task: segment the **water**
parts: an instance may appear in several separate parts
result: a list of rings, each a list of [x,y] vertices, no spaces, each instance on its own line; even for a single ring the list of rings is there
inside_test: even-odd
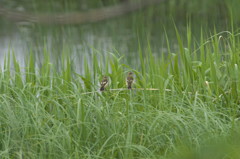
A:
[[[26,44],[24,40],[22,40],[21,36],[16,32],[17,33],[12,33],[7,35],[2,33],[1,35],[0,33],[0,63],[2,67],[4,63],[4,56],[8,54],[9,52],[14,50],[14,51],[16,54],[17,59],[19,60],[21,65],[23,66],[24,60],[24,56],[26,52]]]
[[[28,25],[11,24],[11,27],[8,28],[9,25],[5,25],[5,29],[0,32],[0,63],[2,67],[4,63],[4,57],[10,52],[14,52],[18,61],[19,61],[21,68],[24,69],[25,60],[31,51],[35,54],[38,64],[41,65],[41,60],[43,57],[43,53],[45,48],[50,55],[53,63],[56,65],[59,63],[56,61],[61,61],[61,55],[66,52],[71,55],[72,59],[75,64],[75,69],[79,73],[83,72],[84,56],[88,57],[88,63],[91,64],[90,57],[94,53],[102,54],[105,59],[111,53],[119,54],[119,56],[126,56],[125,61],[129,61],[134,66],[137,62],[136,58],[132,58],[137,54],[138,46],[138,42],[132,40],[133,38],[131,34],[126,31],[123,35],[123,30],[118,33],[115,33],[119,36],[111,36],[111,33],[106,30],[108,29],[94,28],[90,28],[78,26],[71,27],[63,26],[46,26],[42,27],[35,25],[28,24]]]
[[[94,53],[102,54],[104,57],[108,56],[110,52],[124,56],[124,63],[128,64],[134,67],[137,65],[138,61],[139,43],[141,46],[144,54],[148,54],[147,47],[149,42],[154,56],[159,56],[163,53],[168,53],[167,48],[165,34],[165,30],[166,30],[172,51],[173,52],[177,51],[177,43],[173,21],[170,19],[161,20],[162,17],[155,16],[153,20],[141,17],[143,15],[139,14],[140,15],[133,15],[130,20],[125,20],[125,17],[93,24],[78,25],[72,26],[41,26],[37,24],[27,23],[4,23],[0,20],[0,45],[0,64],[3,65],[4,55],[10,51],[8,50],[13,50],[23,68],[25,59],[31,51],[35,54],[38,62],[41,63],[41,59],[45,48],[51,55],[51,59],[54,61],[60,61],[62,52],[67,52],[71,55],[74,62],[78,64],[82,64],[84,59],[83,56],[90,56]],[[186,23],[181,21],[183,19],[176,19],[175,23],[182,37],[186,39]],[[193,27],[197,33],[194,40],[198,40],[201,27],[202,26],[194,23]],[[77,66],[76,70],[80,70],[81,66]],[[208,31],[209,27],[204,27]]]

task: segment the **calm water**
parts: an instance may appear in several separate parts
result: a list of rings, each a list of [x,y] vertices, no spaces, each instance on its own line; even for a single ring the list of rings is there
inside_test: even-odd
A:
[[[143,53],[148,53],[147,48],[148,42],[150,42],[153,54],[158,57],[163,53],[167,53],[165,34],[163,27],[164,25],[168,26],[166,30],[168,35],[168,38],[170,42],[170,46],[173,52],[177,51],[177,42],[175,34],[174,26],[169,24],[164,24],[154,23],[152,29],[148,29],[148,33],[143,29],[145,26],[128,25],[113,21],[108,22],[104,22],[97,24],[93,24],[74,26],[39,26],[35,24],[26,23],[24,24],[16,24],[12,23],[1,25],[0,34],[0,64],[3,65],[4,57],[8,52],[13,50],[22,67],[24,67],[24,61],[31,49],[35,54],[39,64],[43,55],[44,49],[47,49],[47,52],[51,54],[51,59],[54,61],[60,61],[62,52],[66,52],[71,55],[73,61],[76,65],[76,68],[80,73],[85,55],[90,56],[94,53],[99,53],[106,57],[111,53],[119,54],[119,56],[124,56],[123,62],[134,67],[138,64],[138,59],[139,41],[141,45]],[[186,38],[186,25],[179,23],[176,24],[183,39]],[[192,40],[197,40],[200,29],[195,27],[195,31],[192,33],[197,37]],[[169,23],[173,23],[170,20]]]
[[[138,50],[138,43],[139,37],[137,37],[136,33],[132,33],[128,28],[120,29],[116,28],[116,30],[111,26],[105,29],[103,22],[102,26],[98,27],[79,26],[75,27],[60,27],[62,26],[54,27],[40,27],[29,24],[27,25],[19,25],[13,24],[8,28],[9,25],[5,25],[5,29],[2,31],[0,31],[0,62],[3,66],[4,57],[9,51],[14,52],[22,67],[24,67],[24,60],[31,50],[36,54],[37,60],[42,58],[44,49],[47,49],[51,55],[52,59],[60,59],[62,52],[66,52],[70,53],[76,63],[82,63],[83,59],[83,56],[87,55],[91,56],[92,53],[100,53],[107,57],[109,53],[119,54],[119,56],[124,56],[127,58],[124,58],[125,62],[129,64],[135,65],[137,62]],[[154,44],[152,46],[156,49],[152,51],[156,54],[161,54],[159,53],[167,50],[163,46],[163,39],[164,38],[150,35],[148,38],[143,37],[144,42],[140,45],[147,45],[147,39],[152,40]]]
[[[56,61],[60,61],[62,52],[70,53],[76,68],[75,68],[80,74],[83,63],[84,57],[86,56],[90,57],[94,53],[98,53],[104,56],[108,56],[110,52],[116,53],[122,56],[122,55],[126,56],[125,61],[129,61],[133,65],[137,62],[136,58],[132,58],[137,52],[137,41],[133,42],[131,35],[127,33],[125,37],[124,33],[118,36],[111,37],[107,31],[103,29],[96,30],[77,28],[79,27],[69,28],[65,27],[63,30],[59,27],[56,27],[56,30],[51,27],[37,28],[37,29],[31,26],[16,26],[15,25],[9,29],[4,29],[4,31],[0,31],[0,63],[2,67],[4,63],[4,56],[10,52],[14,52],[23,70],[25,61],[25,60],[31,50],[35,53],[38,62],[40,63],[41,59],[43,56],[44,49],[47,49],[47,52],[51,54],[51,58],[57,65]],[[91,63],[90,59],[88,62]]]

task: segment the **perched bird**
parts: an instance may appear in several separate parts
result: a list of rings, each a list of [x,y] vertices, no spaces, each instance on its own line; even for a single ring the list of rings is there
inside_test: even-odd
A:
[[[100,82],[101,88],[100,86],[100,91],[104,91],[105,88],[108,84],[108,77],[106,76],[104,76],[102,81]]]
[[[133,73],[132,72],[128,72],[127,81],[126,80],[128,89],[132,89],[132,84],[134,80],[133,75]]]

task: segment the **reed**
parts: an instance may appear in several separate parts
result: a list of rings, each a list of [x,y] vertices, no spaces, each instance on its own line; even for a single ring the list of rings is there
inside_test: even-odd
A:
[[[139,67],[133,68],[125,63],[125,57],[118,53],[109,53],[107,59],[104,59],[102,54],[95,53],[90,56],[86,56],[82,68],[84,73],[78,74],[71,53],[65,50],[59,63],[61,69],[57,68],[52,60],[48,48],[44,49],[41,63],[36,63],[33,51],[26,58],[25,65],[22,69],[13,51],[9,50],[5,57],[4,67],[0,70],[0,148],[0,158],[161,158],[167,158],[179,151],[179,146],[184,145],[189,148],[197,148],[207,141],[223,136],[227,136],[238,128],[238,119],[239,89],[240,85],[239,78],[239,34],[232,31],[217,33],[207,36],[201,33],[200,43],[193,41],[190,26],[187,32],[187,43],[182,39],[177,28],[175,30],[179,48],[176,52],[172,52],[170,46],[167,52],[162,52],[161,57],[157,56],[152,52],[151,44],[148,40],[147,48],[139,42]],[[128,71],[134,72],[135,84],[132,90],[126,90],[125,80]],[[104,75],[109,77],[110,83],[106,91],[99,92],[99,82]],[[232,154],[232,159],[237,152]],[[167,46],[171,45],[167,42]]]

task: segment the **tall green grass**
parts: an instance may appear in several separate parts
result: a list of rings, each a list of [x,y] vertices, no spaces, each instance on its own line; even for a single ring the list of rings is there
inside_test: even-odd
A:
[[[50,52],[45,48],[43,52],[44,57],[38,67],[33,52],[27,56],[24,68],[20,65],[13,52],[9,51],[5,58],[4,65],[0,73],[0,158],[7,158],[169,158],[172,154],[176,154],[184,144],[188,148],[197,148],[213,139],[230,135],[238,128],[239,106],[239,48],[239,34],[231,32],[214,33],[209,37],[201,33],[201,43],[193,41],[191,30],[188,30],[187,41],[183,40],[176,28],[176,34],[179,50],[173,53],[167,40],[168,52],[163,52],[160,57],[153,53],[150,41],[146,48],[139,42],[139,67],[132,68],[124,63],[125,57],[115,53],[109,53],[107,57],[101,54],[95,53],[90,56],[90,62],[86,59],[82,66],[82,74],[77,73],[73,57],[70,52],[63,51],[60,63],[61,69],[57,68],[50,56]],[[134,71],[136,81],[133,90],[121,89],[126,88],[125,79],[128,71]],[[99,92],[99,82],[104,74],[110,78],[110,84],[106,91]],[[233,153],[232,158],[238,158]],[[148,88],[155,88],[154,91]]]

